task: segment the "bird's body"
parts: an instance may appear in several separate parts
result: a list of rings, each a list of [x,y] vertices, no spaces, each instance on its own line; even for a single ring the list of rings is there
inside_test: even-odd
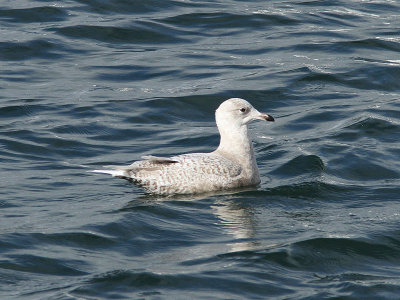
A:
[[[260,178],[251,141],[248,134],[247,124],[254,119],[260,119],[270,121],[274,120],[270,115],[260,113],[245,100],[237,98],[224,101],[216,111],[216,121],[221,137],[220,145],[215,151],[208,153],[195,153],[179,155],[167,158],[163,157],[145,156],[145,160],[137,161],[128,166],[110,166],[110,170],[96,170],[95,172],[105,173],[127,179],[142,187],[150,193],[164,195],[202,193],[260,184]]]

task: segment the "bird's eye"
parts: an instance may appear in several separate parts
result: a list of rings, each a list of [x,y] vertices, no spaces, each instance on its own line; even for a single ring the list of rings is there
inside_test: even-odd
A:
[[[242,108],[239,110],[243,113],[247,111],[247,109],[246,108]]]

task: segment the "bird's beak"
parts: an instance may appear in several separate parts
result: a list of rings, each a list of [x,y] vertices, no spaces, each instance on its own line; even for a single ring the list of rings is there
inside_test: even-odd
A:
[[[262,113],[256,118],[263,120],[273,122],[274,120],[274,118],[270,115],[263,113]]]

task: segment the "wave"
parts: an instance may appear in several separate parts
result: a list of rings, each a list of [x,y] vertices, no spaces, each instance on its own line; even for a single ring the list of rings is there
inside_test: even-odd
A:
[[[100,25],[77,25],[51,29],[48,29],[66,37],[84,39],[91,39],[109,43],[131,43],[148,44],[171,43],[177,43],[184,42],[186,38],[178,37],[177,31],[162,25],[154,23],[143,23],[134,27],[98,26]],[[181,32],[179,35],[185,34]]]
[[[48,22],[57,22],[64,21],[68,15],[66,11],[62,8],[51,6],[44,6],[40,7],[36,7],[15,9],[0,9],[0,18],[5,19],[10,22],[27,23],[34,23],[41,22],[39,23]]]

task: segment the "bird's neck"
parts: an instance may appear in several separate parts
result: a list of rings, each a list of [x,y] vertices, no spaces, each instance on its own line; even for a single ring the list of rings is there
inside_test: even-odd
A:
[[[220,136],[220,144],[218,150],[227,154],[233,155],[244,156],[249,153],[252,153],[252,145],[248,133],[247,126],[242,126],[234,129],[228,128],[230,130],[226,130],[219,128]]]
[[[255,181],[259,180],[258,168],[257,167],[252,144],[248,131],[247,126],[243,126],[234,129],[227,127],[231,130],[224,130],[220,128],[219,129],[221,137],[220,144],[216,151],[216,152],[233,161],[241,165],[243,170],[252,181],[255,180]]]

